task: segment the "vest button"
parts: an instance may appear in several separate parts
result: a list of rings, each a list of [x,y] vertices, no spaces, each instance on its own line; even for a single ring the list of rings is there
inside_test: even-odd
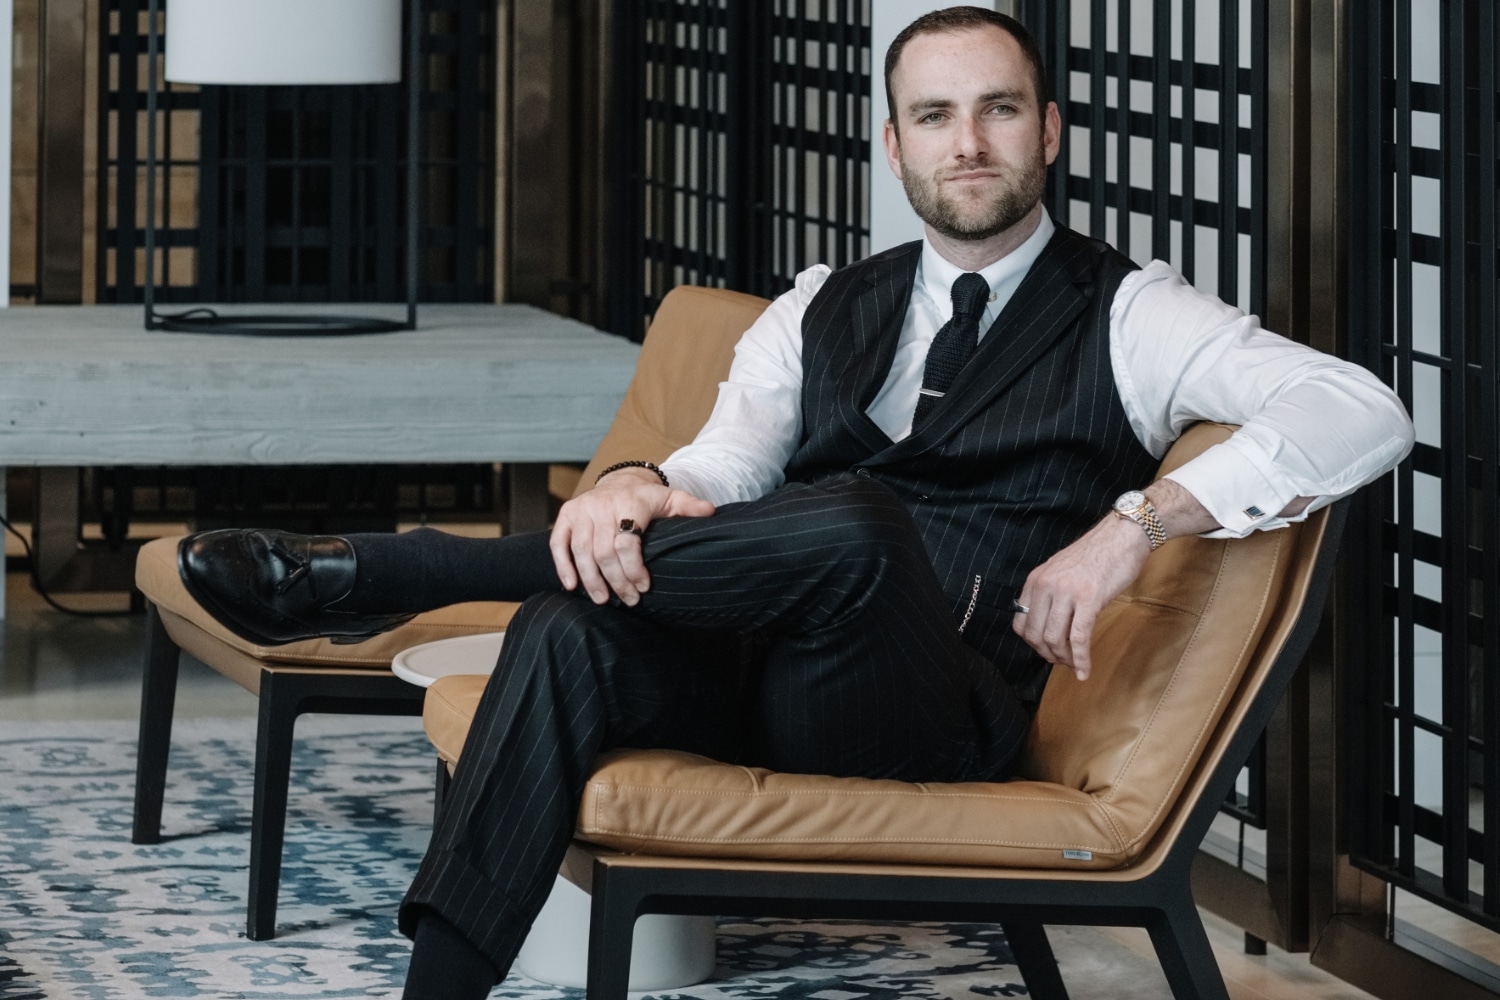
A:
[[[930,499],[929,495],[924,494],[918,496],[918,502],[926,502]]]
[[[861,467],[856,470],[856,474],[861,477],[867,478],[871,478],[871,473],[868,468]]]

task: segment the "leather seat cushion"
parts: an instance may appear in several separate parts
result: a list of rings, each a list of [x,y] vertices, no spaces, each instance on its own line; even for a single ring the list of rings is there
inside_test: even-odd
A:
[[[783,773],[725,764],[693,754],[666,750],[625,750],[602,755],[585,792],[576,830],[580,839],[631,853],[752,859],[1095,869],[1120,867],[1130,856],[1104,808],[1091,795],[1050,782],[924,783]],[[457,761],[487,677],[460,675],[441,678],[428,690],[424,710],[425,731],[445,761]]]
[[[165,612],[163,620],[174,639],[183,645],[184,637],[175,633],[182,621],[190,623],[198,634],[193,641],[193,653],[212,665],[212,644],[227,646],[238,657],[245,657],[269,665],[389,669],[392,657],[404,649],[437,639],[501,631],[507,626],[518,605],[507,602],[480,602],[460,604],[421,614],[405,625],[361,643],[344,645],[316,639],[276,646],[261,646],[241,638],[219,624],[189,595],[178,574],[176,554],[179,537],[156,539],[141,548],[136,565],[136,585],[143,594]]]
[[[792,774],[728,765],[698,755],[666,750],[625,750],[602,755],[586,788],[576,831],[580,839],[629,852],[706,857],[1097,868],[1121,865],[1126,857],[1104,811],[1086,793],[1045,782],[967,783],[922,783]],[[457,761],[487,677],[456,675],[438,679],[428,690],[423,715],[426,733],[445,761]],[[1062,851],[1087,853],[1070,860]]]

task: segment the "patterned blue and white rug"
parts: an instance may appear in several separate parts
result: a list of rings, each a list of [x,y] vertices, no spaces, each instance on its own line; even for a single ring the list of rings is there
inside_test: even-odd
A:
[[[416,721],[313,716],[299,722],[276,940],[256,943],[244,937],[254,722],[250,719],[180,721],[175,728],[160,846],[129,843],[135,750],[134,723],[6,723],[0,730],[0,994],[6,1000],[126,1000],[134,998],[326,998],[399,996],[410,946],[395,930],[395,910],[424,850],[432,815],[433,754]],[[775,998],[779,1000],[1018,997],[1026,994],[998,927],[979,925],[916,925],[726,920],[720,923],[716,979],[672,994],[672,998]],[[582,992],[537,984],[516,974],[492,995],[527,1000],[582,997]]]

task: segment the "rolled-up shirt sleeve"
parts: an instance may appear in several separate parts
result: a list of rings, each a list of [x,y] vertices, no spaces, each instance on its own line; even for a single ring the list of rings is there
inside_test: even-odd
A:
[[[758,498],[783,483],[784,469],[801,439],[802,338],[801,324],[804,313],[831,271],[826,265],[818,265],[798,274],[792,289],[777,298],[739,340],[727,380],[721,383],[713,413],[692,443],[672,453],[661,466],[674,486],[717,505]]]
[[[1159,457],[1190,423],[1204,419],[1241,425],[1235,435],[1166,476],[1188,490],[1222,525],[1212,536],[1239,537],[1258,529],[1279,527],[1349,493],[1392,469],[1413,447],[1412,423],[1398,397],[1368,371],[1264,330],[1257,319],[1191,287],[1167,264],[1157,261],[1125,278],[1114,301],[1111,316],[1112,362],[1125,411],[1140,441]],[[1298,496],[1315,498],[1305,511],[1290,519],[1277,514]]]

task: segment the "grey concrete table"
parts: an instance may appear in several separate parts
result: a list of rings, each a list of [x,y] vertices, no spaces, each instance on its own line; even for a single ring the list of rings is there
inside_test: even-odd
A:
[[[350,337],[254,337],[145,331],[139,306],[21,307],[0,310],[0,492],[4,466],[342,464],[346,463],[512,463],[519,498],[512,510],[513,528],[534,528],[545,522],[545,463],[588,460],[606,430],[634,369],[639,346],[574,321],[523,305],[428,305],[420,308],[418,331]],[[299,307],[316,313],[379,314],[379,306]]]

